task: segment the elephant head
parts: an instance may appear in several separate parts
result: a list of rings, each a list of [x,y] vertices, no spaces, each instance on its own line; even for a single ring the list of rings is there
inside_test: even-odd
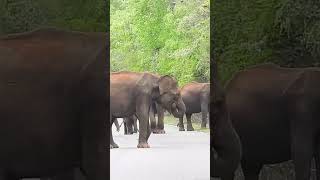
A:
[[[179,88],[178,87],[177,81],[175,80],[171,77],[167,75],[166,75],[159,78],[156,89],[154,91],[153,97],[155,97],[155,100],[164,108],[170,113],[172,113],[174,117],[178,118],[183,117],[184,113],[185,113],[186,109],[185,105],[181,97]]]
[[[210,105],[211,110],[212,114],[210,120],[210,124],[211,136],[211,143],[216,153],[216,156],[213,156],[213,177],[221,177],[222,180],[229,179],[233,179],[235,170],[236,170],[240,162],[241,156],[241,144],[240,139],[238,135],[233,127],[231,122],[229,118],[229,114],[227,108],[225,94],[219,86],[216,86],[212,94]]]

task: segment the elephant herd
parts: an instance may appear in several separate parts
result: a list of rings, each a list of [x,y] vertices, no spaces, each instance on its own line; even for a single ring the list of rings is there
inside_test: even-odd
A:
[[[210,94],[209,84],[190,83],[179,89],[176,79],[170,76],[161,76],[153,73],[121,72],[109,73],[107,60],[110,55],[107,50],[110,46],[107,33],[86,33],[65,31],[52,28],[44,28],[29,32],[0,37],[0,143],[0,180],[18,180],[22,178],[40,178],[57,176],[59,180],[74,179],[70,173],[76,168],[80,169],[86,178],[92,180],[109,179],[109,152],[105,149],[119,147],[114,141],[110,127],[116,118],[125,118],[127,132],[139,131],[138,148],[149,148],[148,140],[151,133],[165,133],[163,123],[163,112],[167,111],[179,120],[179,130],[184,130],[183,117],[186,113],[187,121],[187,130],[193,130],[190,118],[193,113],[202,112],[202,127],[206,126],[206,116],[210,108],[210,120],[211,142],[215,153],[212,157],[213,169],[212,175],[227,180],[234,178],[234,171],[241,164],[246,180],[257,180],[263,164],[271,164],[294,160],[296,180],[310,180],[310,162],[314,157],[317,171],[317,179],[320,180],[320,108],[320,68],[284,68],[271,64],[258,65],[236,73],[224,88],[215,83]],[[158,121],[153,117],[158,113]],[[139,120],[139,128],[134,127]]]
[[[111,148],[119,147],[112,138],[112,131],[108,127],[117,118],[123,117],[128,119],[128,131],[135,121],[129,119],[139,119],[139,133],[138,148],[149,148],[148,139],[152,131],[156,133],[164,133],[162,117],[165,110],[181,119],[185,113],[191,114],[197,111],[186,107],[180,90],[175,79],[169,76],[161,76],[150,73],[123,72],[109,73],[109,55],[110,42],[108,33],[89,33],[68,31],[52,28],[41,28],[30,32],[11,34],[0,37],[0,140],[1,144],[0,153],[0,180],[18,180],[22,178],[45,178],[52,177],[56,180],[74,180],[73,169],[80,169],[86,179],[95,180],[109,179],[109,160],[108,143]],[[149,124],[149,117],[157,113],[160,118],[156,124],[154,120]],[[188,120],[187,130],[193,129]],[[182,131],[183,123],[179,123]],[[198,99],[203,98],[201,94]]]
[[[260,170],[264,164],[272,164],[292,160],[294,164],[295,176],[297,180],[309,180],[311,161],[314,157],[316,166],[316,176],[318,180],[320,179],[320,99],[320,68],[285,68],[270,64],[261,64],[236,73],[233,77],[227,84],[224,90],[221,88],[213,89],[213,96],[214,101],[211,102],[213,112],[212,123],[212,144],[215,150],[215,155],[213,158],[213,177],[220,177],[224,180],[233,179],[235,170],[240,163],[246,180],[258,180]]]
[[[176,80],[169,75],[161,76],[153,73],[145,72],[136,72],[122,71],[120,72],[115,72],[110,74],[110,128],[112,128],[112,124],[115,123],[119,131],[119,123],[117,122],[117,118],[124,118],[124,122],[125,134],[131,134],[139,130],[138,148],[149,148],[148,139],[151,133],[165,133],[164,126],[164,112],[167,111],[175,117],[179,119],[179,130],[184,131],[183,117],[186,113],[187,121],[187,130],[191,131],[195,130],[192,126],[191,119],[191,114],[202,112],[202,127],[205,128],[207,121],[207,115],[209,111],[209,107],[210,83],[202,83],[192,82],[180,88],[179,88]],[[114,142],[111,129],[110,130],[110,148],[118,148],[119,146]],[[155,114],[158,114],[158,121],[156,121]],[[139,128],[137,128],[137,120],[139,120]]]

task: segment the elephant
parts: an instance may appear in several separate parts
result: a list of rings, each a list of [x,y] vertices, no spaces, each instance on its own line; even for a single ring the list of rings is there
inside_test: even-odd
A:
[[[108,142],[108,132],[106,124],[109,112],[108,102],[109,98],[105,92],[109,89],[108,85],[109,53],[109,33],[89,33],[69,31],[52,28],[41,28],[29,32],[7,35],[0,38],[0,125],[0,141],[2,145],[0,149],[0,180],[17,180],[23,178],[36,178],[47,177],[62,173],[77,167],[82,169],[87,179],[94,180],[108,179],[109,175],[106,170],[109,166],[109,154],[106,149]]]
[[[185,85],[181,88],[181,96],[186,107],[186,112],[185,112],[187,120],[187,131],[194,131],[191,120],[191,117],[193,113],[202,113],[202,119],[201,128],[205,128],[206,126],[207,120],[207,116],[209,112],[209,108],[210,90],[210,83],[204,83],[192,82]],[[183,118],[184,117],[180,118],[179,119],[179,124],[178,122],[179,130],[180,131],[185,131],[184,127]]]
[[[264,164],[271,164],[283,162],[289,160],[294,160],[296,180],[309,180],[310,176],[311,159],[315,156],[317,173],[317,179],[320,179],[320,143],[319,138],[320,128],[319,113],[320,103],[320,68],[285,68],[270,63],[257,65],[236,73],[226,86],[226,94],[227,104],[233,124],[240,137],[243,147],[243,157],[241,164],[246,180],[258,180],[259,172]]]
[[[209,106],[210,108],[210,114],[209,118],[210,122],[209,124],[210,128],[210,136],[211,134],[210,143],[213,148],[213,155],[211,155],[212,168],[212,172],[210,173],[212,177],[219,177],[223,180],[233,180],[235,171],[239,165],[242,155],[242,147],[240,139],[237,133],[233,127],[232,123],[229,117],[229,112],[226,103],[225,93],[222,87],[218,84],[213,86],[213,91],[211,94]]]
[[[137,118],[134,114],[133,116],[123,118],[124,124],[123,122],[124,126],[124,134],[131,134],[136,133],[138,132],[137,123]]]
[[[178,118],[182,116],[185,112],[185,106],[183,102],[175,79],[167,75],[161,76],[146,72],[134,72],[122,71],[120,72],[115,72],[110,74],[110,83],[111,87],[110,92],[110,100],[111,108],[110,112],[111,118],[111,123],[114,118],[128,117],[134,115],[136,115],[139,120],[139,139],[137,147],[140,148],[149,148],[148,139],[151,133],[151,130],[149,124],[149,111],[151,104],[155,101]],[[116,148],[119,146],[113,141],[112,131],[110,131],[110,148]]]

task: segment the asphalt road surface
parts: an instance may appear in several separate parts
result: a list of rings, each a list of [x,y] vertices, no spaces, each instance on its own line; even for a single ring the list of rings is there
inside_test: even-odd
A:
[[[165,125],[166,134],[151,134],[149,140],[150,149],[140,149],[136,148],[138,141],[138,134],[130,135],[124,135],[124,131],[122,126],[120,132],[117,132],[115,127],[113,127],[113,133],[115,142],[119,145],[120,148],[110,150],[110,166],[111,180],[182,180],[210,180],[210,153],[209,149],[210,145],[210,138],[209,133],[199,132],[179,132],[177,127],[169,125]],[[122,122],[119,118],[119,124]]]

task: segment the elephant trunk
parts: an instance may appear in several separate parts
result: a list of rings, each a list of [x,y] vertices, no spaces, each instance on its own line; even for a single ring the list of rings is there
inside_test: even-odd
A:
[[[186,110],[186,108],[184,103],[181,98],[178,102],[177,100],[177,103],[173,103],[171,106],[171,113],[172,113],[174,117],[179,118],[183,117],[184,114]]]
[[[213,137],[210,139],[213,141],[212,143],[217,155],[213,157],[213,177],[220,177],[224,180],[225,179],[233,179],[235,170],[236,170],[240,162],[242,154],[241,153],[241,144],[240,139],[238,135],[233,127],[228,115],[228,113],[224,107],[218,114],[215,118],[217,118],[211,133]]]

